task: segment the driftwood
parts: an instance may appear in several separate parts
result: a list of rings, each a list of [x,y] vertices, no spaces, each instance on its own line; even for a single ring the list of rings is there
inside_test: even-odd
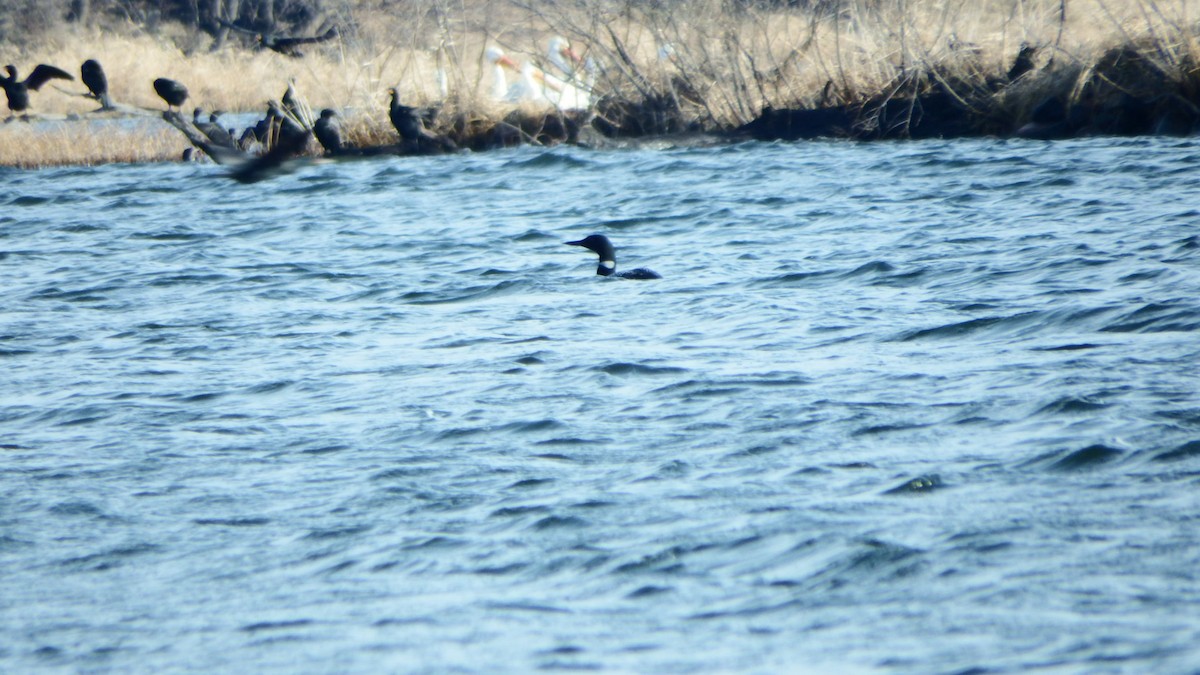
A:
[[[299,165],[298,156],[306,150],[310,133],[283,135],[263,154],[257,155],[215,143],[200,131],[191,121],[174,111],[163,112],[163,119],[180,131],[197,148],[204,152],[215,163],[229,167],[229,176],[239,182],[252,183],[294,171]]]

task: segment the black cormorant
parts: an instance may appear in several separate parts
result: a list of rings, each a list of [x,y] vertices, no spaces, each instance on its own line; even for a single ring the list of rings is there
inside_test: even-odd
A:
[[[229,133],[217,123],[217,113],[211,113],[206,120],[203,116],[203,110],[200,108],[195,108],[193,116],[193,125],[213,143],[220,146],[230,148],[236,148],[237,146],[234,140]]]
[[[1038,51],[1038,47],[1023,42],[1020,47],[1019,52],[1012,66],[1006,75],[1007,79],[1011,83],[1021,76],[1035,69],[1034,59]]]
[[[389,116],[392,123],[402,140],[416,141],[429,132],[424,126],[423,121],[416,108],[404,105],[399,102],[399,96],[396,88],[389,88],[388,92],[391,97],[389,105]]]
[[[302,57],[303,53],[297,48],[301,45],[318,43],[330,40],[338,35],[337,26],[329,28],[324,34],[308,37],[282,37],[270,34],[258,34],[255,39],[263,47],[284,55],[296,58]]]
[[[333,155],[342,152],[344,148],[344,140],[339,120],[336,111],[327,108],[322,110],[319,117],[315,122],[313,130],[316,137],[325,150],[327,154]]]
[[[154,80],[153,86],[157,94],[167,103],[169,107],[181,107],[188,97],[188,90],[182,83],[166,78],[159,78]]]
[[[290,57],[302,57],[303,53],[297,48],[301,45],[317,43],[330,40],[338,35],[338,30],[335,25],[320,35],[303,37],[286,37],[267,32],[266,33],[234,24],[225,20],[217,19],[220,25],[243,34],[252,35],[259,46]]]
[[[399,102],[399,96],[396,88],[389,88],[388,92],[391,97],[389,105],[389,118],[400,136],[402,142],[414,145],[417,150],[423,153],[450,152],[457,150],[457,146],[448,138],[436,134],[425,127],[425,122],[421,110],[414,107],[404,105]]]
[[[45,64],[39,64],[25,80],[19,80],[16,68],[12,65],[7,65],[4,70],[8,73],[6,77],[0,77],[0,85],[6,93],[9,108],[14,115],[19,113],[23,116],[29,105],[29,91],[38,89],[51,79],[57,79],[74,80],[72,76],[59,68]]]
[[[102,110],[111,110],[113,106],[109,96],[107,78],[99,62],[94,59],[89,59],[81,64],[81,80],[89,88],[90,96],[99,102]]]
[[[231,169],[229,176],[240,182],[247,183],[256,182],[289,172],[296,165],[289,160],[305,151],[308,141],[309,132],[285,118],[280,127],[280,132],[274,142],[266,153],[243,162]],[[290,122],[292,130],[285,132]]]
[[[294,148],[298,147],[302,148],[309,136],[310,130],[303,126],[291,115],[282,110],[279,104],[273,100],[268,102],[268,117],[273,120],[273,124],[277,124],[277,134],[272,145],[281,145]]]
[[[281,106],[284,111],[299,119],[303,119],[301,111],[302,106],[295,88],[295,78],[290,78],[286,89],[280,100]]]

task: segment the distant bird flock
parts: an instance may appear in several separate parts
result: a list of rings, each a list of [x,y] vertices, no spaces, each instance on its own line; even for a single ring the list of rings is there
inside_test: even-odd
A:
[[[338,111],[328,108],[315,115],[299,99],[292,79],[280,101],[267,101],[265,117],[240,132],[221,126],[219,112],[195,108],[189,120],[180,113],[190,97],[186,84],[163,76],[152,81],[153,90],[167,105],[163,118],[182,132],[192,145],[184,159],[194,158],[198,149],[217,163],[234,166],[231,175],[240,180],[260,180],[285,169],[283,162],[305,152],[309,138],[315,138],[328,158],[386,154],[432,154],[457,151],[454,140],[431,131],[441,105],[419,108],[402,104],[399,88],[389,88],[388,116],[398,136],[398,143],[385,147],[354,148],[349,145]],[[548,71],[527,63],[520,65],[495,46],[484,52],[490,68],[486,90],[495,103],[556,111],[589,114],[595,99],[593,91],[599,67],[594,60],[581,58],[563,37],[551,38],[546,53]],[[22,80],[15,66],[9,64],[0,80],[7,97],[10,114],[4,121],[30,120],[31,94],[53,79],[73,81],[73,75],[53,65],[39,64]],[[112,97],[105,72],[98,60],[88,59],[80,68],[81,79],[88,91],[80,94],[101,104],[97,111],[132,110],[129,106],[118,107]],[[254,33],[259,45],[291,57],[301,57],[300,46],[331,40],[339,34],[335,26],[315,37],[286,37]],[[520,131],[510,127],[505,133],[520,138]],[[225,27],[242,32],[251,32],[232,24]],[[439,83],[445,83],[444,75],[439,71]]]

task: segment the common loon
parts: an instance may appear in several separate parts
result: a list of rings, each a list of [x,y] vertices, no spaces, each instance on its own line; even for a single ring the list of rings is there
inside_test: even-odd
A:
[[[596,274],[604,276],[613,276],[622,278],[643,280],[648,279],[662,279],[661,275],[646,268],[639,268],[617,273],[616,270],[615,250],[611,242],[606,236],[599,234],[593,234],[581,240],[564,242],[569,245],[582,246],[597,253],[599,257],[599,263]]]

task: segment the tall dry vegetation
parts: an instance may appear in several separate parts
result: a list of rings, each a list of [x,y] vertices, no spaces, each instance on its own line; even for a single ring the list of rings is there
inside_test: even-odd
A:
[[[488,45],[500,46],[517,59],[543,63],[545,43],[553,34],[568,37],[576,49],[603,66],[595,90],[625,101],[657,100],[699,129],[729,128],[753,119],[763,107],[816,107],[870,98],[919,72],[968,84],[1005,73],[1022,43],[1040,44],[1039,66],[1052,62],[1055,75],[1027,88],[1019,105],[1032,106],[1041,88],[1077,89],[1113,46],[1135,45],[1165,78],[1190,79],[1198,63],[1196,33],[1197,0],[806,0],[759,2],[752,0],[651,0],[623,3],[616,0],[417,0],[413,2],[334,2],[324,21],[336,20],[342,28],[337,40],[308,48],[305,58],[296,59],[227,42],[215,52],[211,35],[176,23],[141,24],[110,19],[93,26],[62,22],[26,35],[24,42],[0,44],[0,62],[16,64],[27,71],[34,63],[50,62],[77,73],[81,61],[95,57],[105,65],[114,99],[153,110],[162,108],[149,83],[164,75],[185,82],[193,94],[189,104],[224,110],[260,110],[267,99],[278,97],[291,77],[313,107],[337,107],[386,129],[385,89],[397,85],[408,103],[422,104],[441,99],[435,73],[441,69],[449,86],[448,109],[473,115],[499,117],[505,109],[486,95],[490,74],[483,54]],[[82,112],[96,107],[84,99],[46,90],[34,95],[34,111],[52,113]],[[83,91],[79,83],[56,84],[60,90]],[[9,133],[0,133],[0,146],[8,143]]]

